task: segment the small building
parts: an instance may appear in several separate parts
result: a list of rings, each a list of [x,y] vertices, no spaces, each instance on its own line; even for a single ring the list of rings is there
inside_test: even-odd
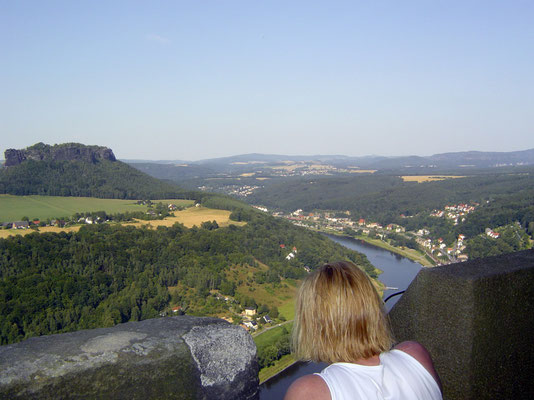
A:
[[[272,319],[267,315],[266,314],[263,318],[266,323],[272,323]]]
[[[252,316],[256,314],[256,310],[255,308],[247,307],[246,307],[244,311],[246,316]]]
[[[290,260],[295,257],[294,253],[290,253],[286,256],[286,260]]]
[[[258,328],[258,326],[256,322],[254,321],[245,321],[244,324],[247,328],[257,330]]]
[[[17,222],[13,222],[12,227],[14,229],[28,229],[29,227],[29,222],[27,221],[15,221]]]

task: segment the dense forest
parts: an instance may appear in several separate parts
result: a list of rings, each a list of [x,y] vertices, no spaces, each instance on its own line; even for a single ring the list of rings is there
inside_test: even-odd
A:
[[[473,201],[482,202],[500,195],[507,195],[534,189],[534,169],[527,173],[517,174],[488,174],[430,182],[404,182],[399,176],[389,175],[371,175],[341,178],[323,178],[293,180],[274,184],[257,190],[245,200],[252,204],[260,204],[272,209],[279,209],[286,212],[302,209],[310,212],[317,209],[326,210],[349,210],[355,218],[367,218],[378,222],[385,223],[402,214],[412,216],[424,211],[441,208],[448,204]]]
[[[397,224],[414,233],[423,228],[429,230],[431,239],[441,238],[451,247],[461,233],[467,237],[467,254],[471,259],[511,252],[532,247],[530,238],[534,233],[534,170],[523,166],[514,173],[508,168],[505,173],[482,173],[472,176],[429,182],[404,182],[400,177],[386,174],[338,178],[299,179],[271,185],[257,191],[247,197],[247,201],[288,212],[300,208],[306,211],[329,210],[341,212],[349,210],[352,220],[357,221],[361,218],[384,225]],[[460,203],[477,204],[476,210],[455,223],[448,218],[437,218],[430,215],[433,210],[440,210],[446,206]],[[419,248],[413,236],[388,233],[388,239],[393,245]],[[502,237],[497,241],[488,238],[484,233],[487,228],[495,229]]]
[[[32,336],[114,325],[118,323],[156,317],[168,310],[170,303],[177,304],[188,313],[199,315],[217,314],[223,307],[213,295],[213,291],[236,296],[235,289],[239,283],[229,271],[234,266],[261,263],[268,265],[269,270],[253,277],[259,282],[277,284],[282,279],[300,278],[305,272],[303,266],[315,267],[327,261],[349,258],[374,276],[374,269],[364,256],[335,244],[324,236],[294,226],[284,221],[243,207],[233,212],[232,218],[247,221],[246,225],[219,228],[216,223],[205,223],[201,226],[188,229],[179,224],[169,228],[160,227],[156,230],[108,224],[84,226],[76,233],[34,233],[0,240],[0,344],[12,343]],[[283,243],[298,247],[298,256],[288,262],[281,247]],[[225,204],[225,199],[210,199],[221,206]],[[177,288],[171,295],[169,287]]]
[[[40,161],[28,160],[18,165],[0,169],[0,194],[25,195],[35,194],[39,195],[72,196],[126,199],[142,199],[189,198],[190,194],[173,184],[164,182],[149,176],[119,161],[113,161],[104,160],[93,163],[75,160],[69,161]]]

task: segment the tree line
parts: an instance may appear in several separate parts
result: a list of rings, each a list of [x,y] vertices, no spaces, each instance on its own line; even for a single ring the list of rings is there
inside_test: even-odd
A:
[[[256,276],[258,280],[274,280],[282,278],[300,278],[306,273],[303,266],[315,267],[327,261],[349,258],[374,276],[374,269],[365,256],[342,247],[323,236],[294,226],[284,221],[245,208],[234,212],[233,217],[248,221],[246,225],[220,228],[213,222],[189,229],[180,224],[152,229],[108,224],[83,226],[78,232],[37,233],[0,239],[0,344],[16,342],[32,336],[109,326],[119,323],[157,317],[166,313],[171,303],[179,304],[185,312],[197,315],[208,315],[229,307],[210,294],[214,289],[230,295],[238,283],[228,271],[234,265],[251,265],[257,260],[269,266],[268,276]],[[298,248],[298,257],[287,262],[280,246],[283,242]]]

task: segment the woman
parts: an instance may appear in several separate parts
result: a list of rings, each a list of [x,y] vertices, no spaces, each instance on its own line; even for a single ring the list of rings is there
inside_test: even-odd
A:
[[[441,399],[441,385],[429,354],[423,346],[415,342],[402,342],[391,349],[393,342],[382,301],[373,284],[366,274],[350,262],[338,262],[325,265],[308,276],[302,284],[297,295],[296,316],[293,328],[293,349],[298,359],[331,364],[319,374],[307,375],[296,380],[287,391],[285,400],[400,399]]]

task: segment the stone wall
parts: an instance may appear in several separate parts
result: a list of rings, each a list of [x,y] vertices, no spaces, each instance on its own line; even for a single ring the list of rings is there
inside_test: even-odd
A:
[[[445,399],[534,399],[534,250],[521,252],[428,269],[422,269],[399,301],[389,313],[396,339],[400,341],[413,339],[423,344],[430,352],[442,381]]]
[[[243,329],[219,319],[181,316],[126,323],[113,327],[32,338],[19,343],[0,347],[0,398],[5,399],[234,399],[258,399],[258,365],[256,359],[256,347],[250,335]]]

